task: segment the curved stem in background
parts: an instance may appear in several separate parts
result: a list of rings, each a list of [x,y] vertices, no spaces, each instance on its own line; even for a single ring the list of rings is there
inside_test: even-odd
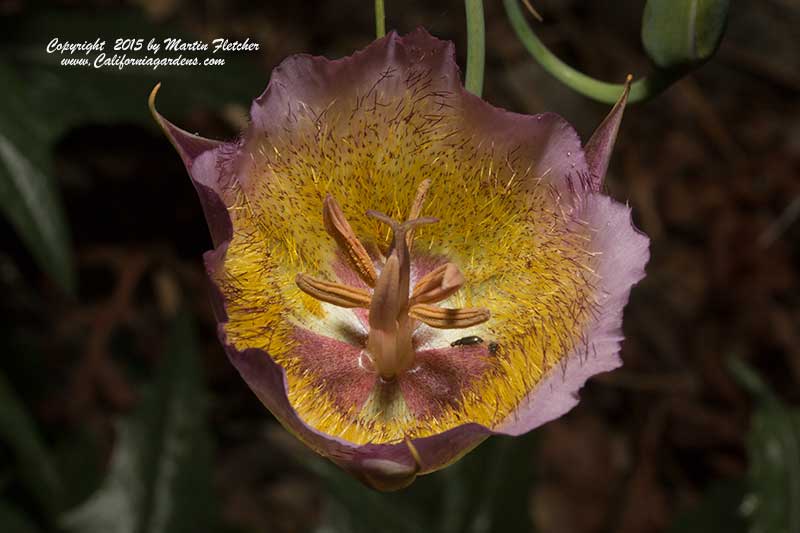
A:
[[[472,93],[480,97],[482,93],[484,78],[485,52],[485,28],[484,19],[483,0],[465,0],[466,16],[468,41],[467,52],[467,64],[465,80],[465,87]]]
[[[576,91],[597,101],[609,104],[614,104],[622,93],[624,89],[624,84],[616,84],[604,82],[591,77],[577,70],[563,62],[551,52],[534,33],[528,24],[520,7],[519,0],[503,0],[507,15],[516,34],[525,47],[544,69],[564,84]],[[682,77],[682,72],[674,71],[657,70],[650,76],[639,79],[632,84],[628,102],[633,103],[647,100],[661,93],[670,85]]]
[[[375,0],[375,16],[376,38],[382,38],[385,34],[385,15],[384,4],[383,0]]]

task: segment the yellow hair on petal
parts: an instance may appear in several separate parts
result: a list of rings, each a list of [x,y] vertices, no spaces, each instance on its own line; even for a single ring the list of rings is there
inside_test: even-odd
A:
[[[425,437],[471,421],[491,428],[509,416],[545,373],[560,363],[565,355],[586,343],[581,334],[592,311],[596,283],[588,229],[565,213],[568,209],[548,186],[530,187],[540,176],[530,176],[530,162],[516,160],[513,154],[494,148],[491,139],[477,139],[463,129],[457,111],[446,95],[420,92],[412,85],[405,94],[395,97],[376,91],[373,101],[332,101],[322,117],[306,108],[295,109],[290,130],[252,138],[246,147],[254,156],[244,171],[237,204],[230,208],[234,231],[220,282],[228,299],[227,337],[238,349],[261,348],[286,369],[290,401],[302,419],[318,430],[357,443],[401,442],[405,437]],[[447,258],[459,266],[467,281],[463,289],[449,300],[455,306],[486,307],[493,317],[480,327],[481,335],[499,344],[490,370],[436,417],[414,418],[400,395],[385,402],[372,396],[366,405],[343,410],[292,357],[291,331],[296,324],[313,329],[326,314],[320,303],[298,291],[293,278],[300,272],[335,280],[331,265],[336,245],[323,229],[322,202],[328,192],[337,199],[359,239],[387,249],[389,234],[386,227],[364,214],[369,208],[402,220],[410,209],[418,184],[426,178],[432,181],[422,212],[441,221],[416,230],[413,251]]]

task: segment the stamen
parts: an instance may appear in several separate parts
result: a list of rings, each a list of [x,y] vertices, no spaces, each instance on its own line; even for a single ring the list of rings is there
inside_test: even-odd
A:
[[[490,318],[490,313],[488,309],[482,308],[459,308],[455,309],[443,308],[434,305],[424,304],[416,304],[410,308],[408,316],[419,320],[431,327],[439,329],[457,329],[469,327],[485,322]]]
[[[465,278],[457,266],[453,263],[446,263],[432,271],[419,280],[414,288],[410,302],[412,305],[420,303],[435,303],[444,300],[459,290],[465,282]]]
[[[334,239],[344,254],[351,267],[368,286],[374,287],[377,279],[377,275],[372,260],[364,247],[356,236],[335,199],[328,193],[323,204],[323,219],[326,230]]]
[[[370,295],[367,290],[348,286],[332,282],[323,281],[308,275],[300,273],[295,277],[295,282],[300,289],[307,294],[317,299],[340,307],[349,308],[369,308],[370,304]]]
[[[421,455],[412,441],[406,434],[404,437],[404,441],[409,451],[415,462],[416,470],[417,474],[422,468],[422,462]]]
[[[390,380],[413,366],[415,355],[412,339],[419,320],[431,327],[445,329],[467,328],[489,320],[490,312],[483,308],[447,309],[431,304],[444,300],[460,289],[465,283],[464,276],[454,263],[443,264],[419,280],[410,295],[410,237],[414,229],[421,225],[437,222],[436,218],[419,216],[430,182],[426,180],[421,183],[407,220],[401,223],[380,212],[371,210],[366,214],[387,224],[393,231],[392,246],[380,274],[376,273],[372,260],[350,226],[337,202],[329,194],[324,201],[323,216],[326,229],[344,252],[350,266],[369,286],[374,287],[372,294],[367,290],[318,279],[299,273],[294,281],[302,291],[319,300],[344,308],[369,308],[369,331],[366,348],[376,370],[383,379]]]
[[[424,201],[431,184],[431,179],[424,179],[419,185],[413,202],[408,215],[407,220],[416,219],[420,217]]]
[[[424,201],[431,184],[431,179],[425,179],[419,184],[414,201],[413,202],[408,215],[407,220],[411,220],[420,218]],[[406,236],[406,243],[409,250],[411,250],[415,233],[411,229]]]

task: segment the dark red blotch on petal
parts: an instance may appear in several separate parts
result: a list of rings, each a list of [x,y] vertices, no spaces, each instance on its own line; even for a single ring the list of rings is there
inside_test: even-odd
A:
[[[421,351],[417,352],[415,366],[412,370],[398,376],[399,385],[408,406],[414,415],[421,418],[434,417],[443,410],[457,407],[462,397],[462,392],[483,375],[491,367],[487,345],[475,345],[473,346],[461,346]]]

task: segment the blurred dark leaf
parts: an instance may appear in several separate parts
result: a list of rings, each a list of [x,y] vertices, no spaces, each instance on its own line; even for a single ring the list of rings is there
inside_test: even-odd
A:
[[[533,480],[533,449],[537,433],[532,432],[519,437],[496,436],[483,446],[489,446],[489,456],[486,461],[488,465],[485,475],[465,479],[464,483],[474,487],[479,487],[482,492],[480,503],[475,505],[479,510],[473,519],[469,531],[475,533],[501,532],[505,533],[526,532],[531,531],[532,525],[529,513],[529,495]]]
[[[101,488],[87,502],[64,517],[63,524],[69,531],[84,533],[198,533],[214,530],[216,525],[215,499],[211,479],[211,440],[205,424],[206,401],[193,328],[188,317],[183,315],[176,320],[157,381],[145,390],[141,402],[133,416],[120,424],[118,440],[107,476]]]
[[[743,498],[746,492],[746,482],[742,479],[723,482],[719,482],[711,486],[696,505],[691,509],[678,515],[669,530],[670,533],[746,533],[747,525],[739,509]]]
[[[795,533],[800,531],[800,410],[788,408],[779,400],[756,372],[739,359],[730,361],[730,367],[737,380],[755,396],[757,405],[752,417],[750,431],[747,438],[750,466],[748,474],[749,490],[742,504],[742,511],[749,521],[751,533]]]
[[[61,483],[57,475],[50,456],[39,434],[34,421],[7,381],[4,375],[0,373],[0,440],[11,449],[16,460],[17,475],[47,516],[53,516],[61,510]],[[0,531],[10,531],[1,528]]]
[[[64,495],[64,509],[70,509],[85,501],[102,483],[104,474],[102,460],[103,452],[97,440],[97,436],[86,428],[77,428],[76,430],[59,436],[58,442],[54,443],[53,450],[54,463],[62,479],[69,480],[69,490]]]
[[[301,450],[296,456],[301,464],[317,475],[334,501],[335,506],[328,517],[333,522],[324,530],[339,533],[370,533],[378,531],[382,533],[407,533],[423,531],[432,531],[426,525],[417,508],[403,504],[396,494],[383,494],[366,487],[330,462],[307,450]]]
[[[395,493],[380,493],[367,488],[331,463],[311,453],[298,454],[299,461],[317,475],[326,487],[333,501],[325,516],[325,525],[318,532],[334,531],[338,533],[383,531],[392,532],[422,531],[448,533],[528,532],[533,528],[528,515],[528,496],[532,481],[533,433],[519,438],[493,437],[467,456],[444,470],[418,478],[410,487]]]
[[[247,53],[170,52],[163,49],[157,54],[143,50],[133,52],[113,51],[115,40],[121,37],[143,39],[146,44],[151,38],[163,44],[163,38],[172,37],[192,41],[198,38],[169,25],[155,25],[137,11],[126,9],[90,10],[70,9],[64,10],[32,12],[0,26],[3,59],[13,66],[24,80],[35,112],[47,118],[51,136],[57,137],[70,127],[89,122],[105,123],[136,122],[157,128],[147,109],[147,97],[157,82],[162,82],[160,109],[184,114],[199,108],[218,110],[225,104],[234,103],[247,106],[266,86],[268,75],[249,58]],[[72,55],[46,52],[47,43],[56,35],[61,42],[93,42],[97,39],[104,40],[106,57],[125,54],[131,57],[204,57],[224,58],[226,65],[211,67],[160,67],[155,70],[143,67],[107,68],[61,66],[62,58],[96,57],[97,53]]]
[[[0,88],[4,97],[0,107],[0,208],[9,218],[41,267],[69,292],[73,291],[75,282],[67,226],[56,187],[50,178],[52,144],[71,128],[87,123],[135,122],[156,128],[147,108],[147,96],[157,82],[163,82],[159,107],[174,116],[200,108],[220,110],[227,103],[246,105],[266,86],[267,74],[256,67],[245,52],[212,54],[215,58],[225,58],[225,65],[214,67],[161,67],[157,68],[129,67],[124,69],[65,66],[60,65],[61,58],[95,57],[45,52],[48,42],[56,36],[62,42],[82,43],[106,39],[105,54],[114,56],[114,42],[120,37],[162,41],[166,37],[182,37],[189,41],[195,40],[175,28],[163,25],[156,26],[136,10],[69,10],[35,11],[13,17],[0,17]],[[198,52],[166,52],[163,48],[157,57],[198,56],[201,60],[212,55]],[[138,57],[153,54],[144,50],[137,52],[115,52]]]
[[[42,269],[55,279],[61,287],[70,292],[74,290],[75,280],[67,228],[59,196],[49,175],[50,158],[48,148],[47,117],[36,113],[28,98],[26,87],[9,65],[0,62],[0,90],[4,96],[0,103],[0,209],[9,219]]]
[[[435,475],[442,477],[443,485],[440,530],[444,533],[529,532],[532,527],[529,515],[529,493],[533,480],[532,460],[535,432],[519,437],[493,437],[455,464]]]
[[[750,468],[749,472],[751,491],[744,500],[743,508],[751,523],[750,532],[755,533],[795,533],[800,531],[800,411],[791,410],[776,402],[767,402],[753,414],[748,442],[750,457]]]
[[[12,533],[38,533],[40,530],[21,511],[10,505],[4,502],[0,501],[0,531]]]

